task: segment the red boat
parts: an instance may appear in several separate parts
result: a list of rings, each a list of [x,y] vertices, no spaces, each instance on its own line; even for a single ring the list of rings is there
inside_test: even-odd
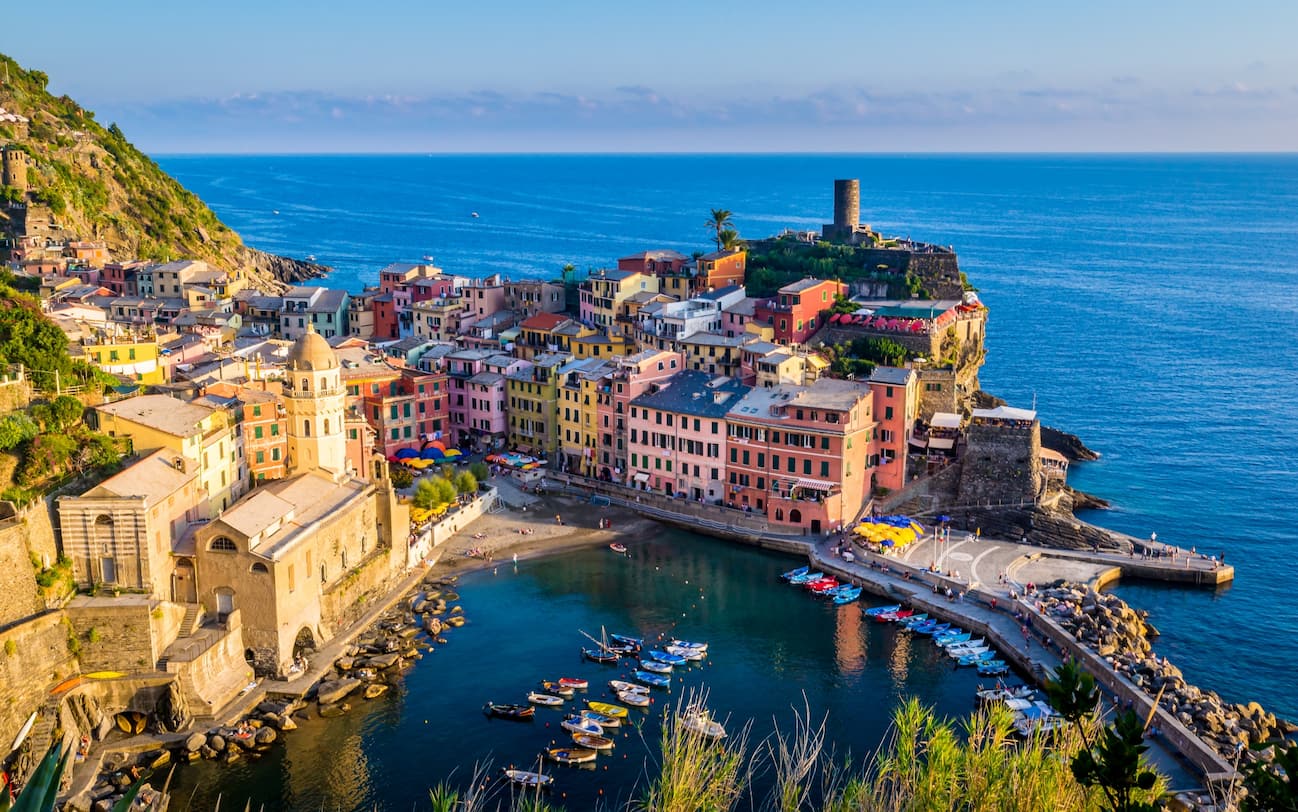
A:
[[[832,577],[825,577],[817,580],[804,583],[803,586],[809,590],[814,590],[828,584],[833,584],[837,583],[837,579]]]
[[[829,579],[819,583],[814,586],[810,587],[811,591],[818,594],[826,592],[841,585],[837,579]]]
[[[584,690],[588,688],[588,680],[576,678],[560,678],[557,683],[563,687],[580,690]]]
[[[615,542],[609,544],[609,548],[616,553],[621,554],[627,554],[627,547],[621,543]]]
[[[875,622],[894,622],[908,618],[915,614],[914,610],[907,609],[884,613],[874,616]]]

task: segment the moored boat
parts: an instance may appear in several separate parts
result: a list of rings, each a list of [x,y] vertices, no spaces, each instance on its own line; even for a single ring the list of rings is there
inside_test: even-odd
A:
[[[618,719],[625,718],[628,713],[627,708],[609,703],[594,701],[587,701],[587,705],[591,710],[609,717]]]
[[[585,720],[592,722],[604,729],[617,728],[621,726],[621,719],[606,715],[593,710],[584,710],[580,712],[580,717]]]
[[[565,677],[559,679],[558,682],[561,686],[578,690],[586,690],[589,685],[588,680],[579,678],[569,678]]]
[[[552,776],[547,776],[537,772],[512,769],[507,769],[502,772],[508,780],[514,784],[527,787],[542,788],[548,788],[552,785],[554,780]]]
[[[929,616],[925,613],[923,614],[913,615],[905,620],[899,621],[903,627],[910,629],[923,624],[929,621]]]
[[[886,613],[899,611],[902,607],[896,604],[892,605],[874,607],[862,610],[865,615],[870,616],[874,616]]]
[[[612,542],[614,543],[609,544],[609,549],[616,553],[621,554],[626,554],[628,548],[623,544],[616,542]]]
[[[528,701],[534,704],[551,707],[556,707],[564,704],[564,700],[559,697],[534,691],[527,694]]]
[[[669,654],[681,657],[687,661],[695,662],[700,661],[705,658],[706,652],[698,649],[678,647],[670,644],[666,649]]]
[[[587,659],[602,664],[615,664],[619,661],[620,655],[614,651],[586,648],[582,648],[582,654]]]
[[[841,590],[834,594],[831,601],[836,605],[845,605],[856,601],[862,593],[862,588],[858,586],[851,586],[846,589]]]
[[[806,574],[810,571],[808,566],[804,566],[788,571],[780,575],[783,580],[788,581],[795,577],[801,576]]]
[[[993,660],[996,656],[994,651],[989,650],[985,650],[980,652],[970,654],[960,657],[957,661],[957,666],[971,666],[978,665],[979,663]]]
[[[565,718],[561,723],[561,727],[571,733],[577,734],[600,735],[604,734],[604,727],[597,722],[582,715],[573,715]]]
[[[803,584],[812,581],[820,580],[825,577],[823,572],[815,571],[817,572],[806,572],[789,578],[789,582],[793,584]]]
[[[931,625],[925,625],[917,627],[913,630],[918,634],[931,636],[951,628],[951,624],[947,623],[939,623]]]
[[[575,689],[563,685],[557,682],[549,681],[541,681],[541,686],[546,693],[552,694],[566,699],[574,697]]]
[[[972,633],[968,632],[963,632],[952,635],[944,633],[942,636],[934,638],[934,642],[938,647],[947,648],[968,642],[972,637]]]
[[[668,674],[672,672],[673,668],[670,664],[660,662],[653,660],[641,660],[640,664],[643,670],[661,674]]]
[[[670,644],[677,647],[693,649],[706,653],[708,650],[708,643],[704,642],[695,642],[678,639],[671,639]]]
[[[649,707],[651,700],[647,693],[628,691],[620,691],[615,694],[620,701],[634,707]]]
[[[584,733],[572,733],[572,738],[574,742],[584,748],[600,751],[610,750],[615,746],[615,741],[611,738],[600,735]]]
[[[670,677],[662,674],[653,673],[641,670],[636,670],[632,672],[636,680],[648,686],[662,688],[666,688],[670,686]]]
[[[484,713],[491,717],[519,721],[531,721],[535,714],[535,708],[529,705],[509,704],[502,704],[487,702],[484,706]]]
[[[591,749],[577,748],[556,747],[547,749],[545,753],[548,758],[556,762],[564,764],[579,764],[595,761],[597,757],[597,751]]]
[[[626,646],[635,646],[637,649],[643,646],[643,638],[638,638],[627,635],[611,633],[608,636],[611,641],[618,644]]]
[[[682,656],[658,650],[651,650],[647,652],[648,656],[654,660],[676,666],[680,666],[684,665],[688,662],[686,658]]]
[[[1009,670],[1008,664],[1003,660],[987,660],[977,664],[977,671],[980,676],[1002,676],[1008,674]]]
[[[689,709],[679,717],[679,723],[688,730],[710,740],[718,740],[727,736],[723,725],[711,719],[710,715],[705,709]]]
[[[615,692],[628,692],[649,694],[649,689],[647,686],[622,680],[610,680],[608,684]]]

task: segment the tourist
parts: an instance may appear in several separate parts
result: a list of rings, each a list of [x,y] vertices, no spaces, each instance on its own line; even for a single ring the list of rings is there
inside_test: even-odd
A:
[[[555,517],[555,521],[557,525],[562,526],[563,522],[560,514],[556,514]]]
[[[990,607],[993,611],[996,610],[998,601],[996,597],[993,596],[990,600]]]

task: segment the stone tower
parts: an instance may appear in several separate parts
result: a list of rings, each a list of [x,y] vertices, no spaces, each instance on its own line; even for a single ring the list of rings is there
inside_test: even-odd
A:
[[[27,153],[11,144],[6,146],[0,154],[0,180],[4,186],[14,187],[24,194],[28,191],[27,171],[29,162],[29,157]]]
[[[308,324],[307,332],[293,345],[288,357],[284,395],[287,414],[288,474],[292,475],[319,468],[340,475],[346,472],[347,464],[344,422],[345,400],[338,357],[326,341]]]
[[[834,181],[834,226],[842,233],[852,233],[859,225],[859,179],[839,179]]]

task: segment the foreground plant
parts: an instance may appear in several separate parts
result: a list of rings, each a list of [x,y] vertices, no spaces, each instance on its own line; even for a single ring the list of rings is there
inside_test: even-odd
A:
[[[749,758],[746,753],[747,728],[739,735],[719,741],[712,740],[682,721],[689,714],[706,712],[706,692],[685,692],[678,702],[674,712],[669,710],[664,716],[660,739],[660,759],[658,775],[652,779],[640,806],[646,812],[719,812],[733,808],[747,789],[751,775]]]

